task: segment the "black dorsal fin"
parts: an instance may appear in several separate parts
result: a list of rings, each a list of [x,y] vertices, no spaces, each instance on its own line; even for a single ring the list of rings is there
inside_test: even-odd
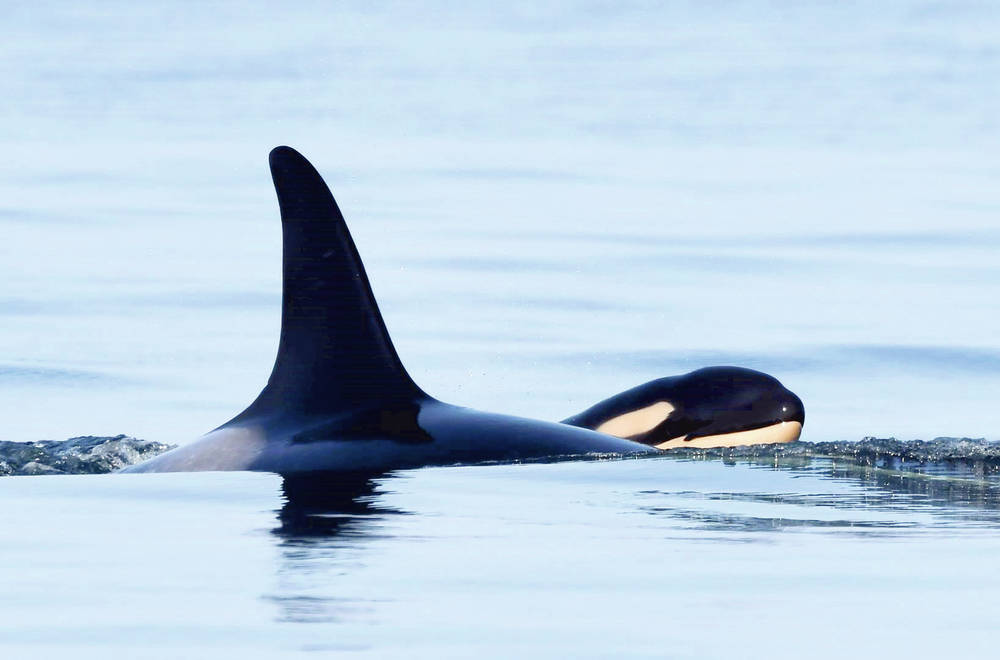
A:
[[[283,145],[271,150],[269,161],[281,213],[283,240],[283,296],[280,342],[274,366],[266,387],[250,407],[234,420],[286,411],[304,414],[332,413],[376,405],[388,405],[425,396],[409,377],[395,352],[373,295],[360,258],[335,199],[317,171],[299,152]]]

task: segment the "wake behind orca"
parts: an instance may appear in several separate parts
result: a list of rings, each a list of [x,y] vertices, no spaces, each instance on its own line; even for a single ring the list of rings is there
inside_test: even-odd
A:
[[[243,412],[200,439],[125,470],[131,472],[226,470],[268,471],[286,475],[326,472],[378,473],[421,466],[521,461],[594,454],[634,455],[658,453],[652,445],[690,437],[700,429],[715,428],[720,433],[737,433],[787,422],[801,426],[801,402],[771,377],[745,369],[743,381],[734,389],[731,367],[695,379],[708,384],[705,411],[686,415],[686,407],[658,400],[662,393],[676,397],[674,381],[662,379],[618,395],[561,424],[477,411],[441,402],[423,392],[408,375],[392,345],[355,246],[337,204],[320,175],[304,157],[289,147],[276,147],[269,158],[281,214],[283,238],[283,285],[281,331],[276,361],[265,388]],[[737,411],[718,424],[719,412],[730,413],[734,406]],[[687,419],[679,428],[665,422]],[[683,429],[683,436],[664,436]]]

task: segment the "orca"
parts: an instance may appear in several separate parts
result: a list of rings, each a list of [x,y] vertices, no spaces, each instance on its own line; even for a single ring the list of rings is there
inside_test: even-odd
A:
[[[631,456],[658,453],[667,433],[684,444],[703,432],[732,433],[762,426],[773,421],[770,409],[744,410],[742,415],[729,415],[723,424],[675,425],[686,415],[702,420],[713,404],[726,414],[730,403],[747,408],[747,397],[740,398],[741,386],[731,380],[727,396],[716,396],[704,412],[679,395],[684,381],[657,380],[616,396],[560,424],[474,410],[442,402],[423,392],[408,375],[393,347],[357,251],[338,206],[320,175],[300,153],[283,145],[271,151],[269,161],[281,213],[283,244],[283,278],[281,328],[277,356],[265,388],[242,413],[195,441],[123,470],[127,472],[161,472],[243,470],[274,472],[287,477],[324,473],[378,474],[413,467],[541,460],[599,455]]]
[[[271,151],[269,161],[281,213],[283,241],[283,281],[281,327],[277,356],[267,384],[256,399],[239,415],[197,440],[126,469],[130,472],[229,470],[267,471],[287,475],[314,472],[378,473],[406,467],[528,460],[583,454],[631,455],[657,452],[647,445],[580,427],[478,411],[438,401],[421,390],[408,375],[392,345],[359,256],[337,204],[317,170],[293,148],[281,146]]]
[[[659,449],[732,447],[741,445],[786,443],[799,439],[804,422],[804,406],[801,399],[768,374],[742,367],[718,366],[703,368],[683,375],[660,378],[613,396],[562,422],[655,446]]]

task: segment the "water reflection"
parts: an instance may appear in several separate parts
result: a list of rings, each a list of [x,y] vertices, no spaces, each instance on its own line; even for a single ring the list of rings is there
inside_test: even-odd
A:
[[[285,477],[282,486],[284,503],[278,514],[279,527],[274,529],[273,533],[284,538],[287,544],[306,544],[315,539],[327,539],[340,536],[362,537],[372,532],[377,523],[386,516],[405,513],[379,504],[378,497],[382,484],[393,476],[382,473],[355,472],[351,473],[317,473]]]
[[[724,458],[725,464],[788,473],[813,489],[817,483],[830,482],[831,488],[824,492],[773,492],[644,490],[637,493],[643,501],[639,508],[643,513],[674,518],[696,528],[709,531],[766,532],[814,529],[859,536],[898,535],[920,531],[977,528],[1000,529],[1000,483],[994,468],[979,461],[914,464],[891,458],[874,463],[858,460],[818,457],[762,457]],[[714,459],[687,457],[685,461]]]
[[[405,513],[379,504],[379,495],[390,475],[366,473],[315,473],[284,478],[282,488],[284,502],[277,514],[278,526],[271,532],[280,539],[276,591],[263,597],[278,607],[275,621],[294,623],[328,623],[369,618],[375,607],[370,599],[338,594],[334,586],[338,577],[357,570],[365,565],[365,551],[370,541],[380,535],[380,528],[387,517]]]

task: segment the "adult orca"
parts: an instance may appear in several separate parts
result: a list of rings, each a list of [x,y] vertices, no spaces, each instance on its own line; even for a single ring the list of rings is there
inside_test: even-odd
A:
[[[269,161],[281,213],[283,238],[283,284],[281,330],[277,356],[266,387],[243,412],[198,440],[124,470],[128,472],[231,470],[268,471],[286,475],[339,472],[374,474],[404,468],[437,465],[503,462],[596,454],[628,455],[658,453],[654,447],[640,440],[660,437],[648,429],[633,435],[620,422],[630,402],[653,408],[662,418],[654,427],[659,431],[664,419],[677,416],[630,390],[560,424],[478,411],[441,402],[423,392],[408,375],[394,349],[377,306],[359,256],[337,204],[316,169],[293,148],[281,146],[271,151]],[[664,390],[656,381],[640,388],[655,396]]]
[[[131,472],[222,470],[270,471],[286,475],[308,472],[378,472],[417,466],[518,460],[592,453],[628,454],[656,452],[647,445],[582,428],[472,410],[441,402],[424,393],[410,378],[396,354],[375,301],[361,261],[336,202],[319,174],[305,158],[289,147],[277,147],[270,153],[270,165],[282,219],[283,245],[282,317],[278,352],[269,380],[261,393],[243,412],[198,440],[127,469]]]

